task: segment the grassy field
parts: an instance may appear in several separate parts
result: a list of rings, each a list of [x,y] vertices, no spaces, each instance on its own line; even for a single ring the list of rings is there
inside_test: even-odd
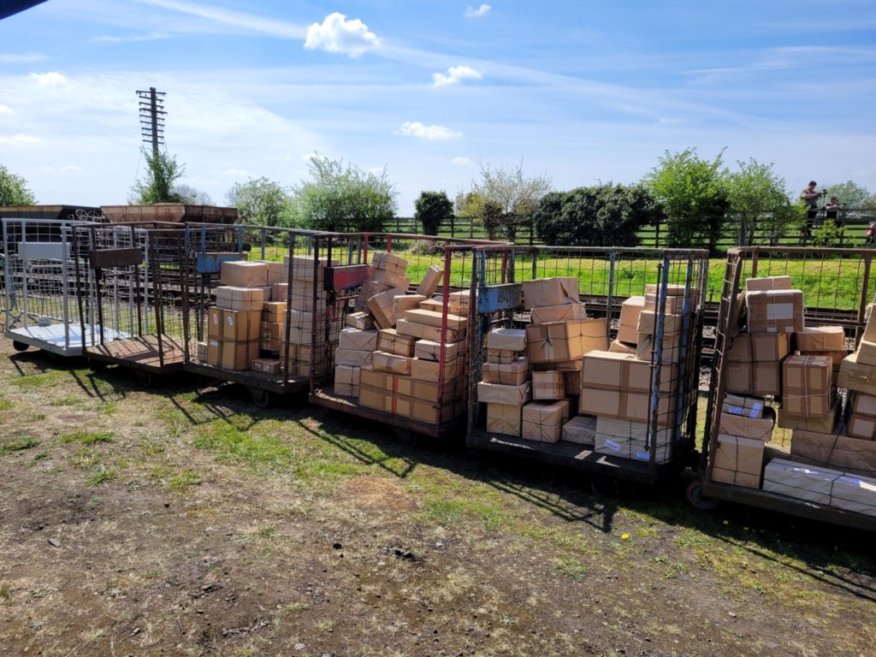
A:
[[[850,657],[869,654],[876,636],[871,617],[876,595],[876,563],[871,536],[732,505],[703,516],[684,503],[681,481],[656,489],[629,489],[616,498],[594,496],[580,475],[466,451],[456,442],[416,444],[401,441],[383,426],[331,413],[292,399],[269,411],[256,411],[242,388],[181,376],[141,390],[130,372],[113,368],[98,370],[33,351],[17,354],[4,339],[0,347],[0,641],[8,655],[218,655],[236,657],[263,655],[642,655],[746,655]]]

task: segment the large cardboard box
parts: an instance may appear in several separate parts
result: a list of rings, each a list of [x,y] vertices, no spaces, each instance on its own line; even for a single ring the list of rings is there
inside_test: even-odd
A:
[[[407,276],[403,274],[381,269],[374,269],[371,280],[406,292],[410,286],[410,282]]]
[[[682,330],[683,315],[666,313],[663,316],[663,330],[664,340],[673,339],[677,342],[680,338]],[[651,310],[642,310],[638,317],[637,326],[637,333],[655,335],[657,326],[658,312]]]
[[[831,382],[832,374],[832,360],[825,356],[791,355],[783,361],[783,375],[782,388],[783,410],[789,414],[804,416],[823,416],[830,411],[833,405],[833,398]]]
[[[393,405],[394,397],[392,392],[382,388],[373,387],[360,382],[358,401],[360,405],[382,411],[391,413],[393,410]]]
[[[354,310],[357,312],[368,310],[367,305],[367,301],[372,297],[395,288],[389,286],[373,280],[366,280],[363,283],[359,294],[355,303]],[[396,290],[397,294],[403,294],[406,292],[401,290]]]
[[[436,341],[424,339],[419,339],[415,342],[414,355],[417,359],[425,360],[438,361],[440,358],[441,345],[440,341]],[[444,344],[444,359],[450,361],[463,356],[465,352],[465,342],[451,342]],[[395,329],[399,334],[399,326]]]
[[[439,382],[439,376],[443,371],[443,380],[446,381],[460,377],[464,371],[464,363],[463,359],[456,359],[446,362],[442,368],[441,364],[437,362],[428,360],[420,360],[415,358],[410,361],[410,375],[412,379],[423,381]]]
[[[421,302],[427,299],[425,296],[417,294],[407,294],[394,297],[393,302],[393,317],[396,322],[404,317],[405,310],[416,309]]]
[[[772,409],[767,409],[762,418],[756,418],[722,412],[719,425],[719,433],[738,437],[759,440],[763,442],[770,442],[775,424],[775,417]]]
[[[531,400],[531,386],[529,381],[516,386],[478,382],[477,387],[478,401],[481,402],[520,406]]]
[[[555,443],[559,441],[562,429],[564,406],[568,408],[568,400],[551,402],[532,402],[522,406],[522,417],[521,438],[551,443]]]
[[[251,362],[257,358],[259,354],[259,340],[241,342],[235,341],[221,341],[221,367],[225,369],[234,370],[245,370],[249,369]]]
[[[740,362],[726,361],[725,385],[727,392],[744,395],[765,396],[781,396],[781,362],[777,361],[761,362]]]
[[[831,408],[823,415],[800,415],[789,412],[783,409],[779,410],[777,422],[777,426],[787,429],[799,429],[810,431],[830,433],[836,425],[837,421],[837,412],[840,404],[838,404]]]
[[[838,431],[828,432],[810,431],[795,429],[792,435],[791,446],[792,460],[836,468],[847,472],[872,476],[876,473],[876,441],[859,439],[843,435]]]
[[[779,494],[824,506],[830,506],[831,493],[836,482],[843,473],[796,463],[782,459],[772,459],[764,469],[763,491]]]
[[[876,416],[876,396],[869,395],[853,391],[849,393],[848,404],[851,412],[856,414],[870,416]]]
[[[876,367],[876,342],[861,340],[856,351],[857,355],[857,362],[860,364]]]
[[[753,278],[746,279],[746,291],[777,290],[791,289],[791,280],[790,276],[784,275],[776,276]]]
[[[727,354],[727,361],[748,363],[755,362],[773,362],[782,360],[790,353],[790,337],[788,333],[761,334],[739,333],[735,337]]]
[[[264,301],[262,309],[262,321],[277,322],[284,321],[287,308],[287,301]]]
[[[527,358],[520,358],[513,362],[505,364],[497,363],[484,363],[482,367],[482,377],[485,382],[503,385],[519,385],[524,383],[530,379],[530,368]]]
[[[404,318],[407,322],[417,323],[438,328],[442,326],[443,321],[442,312],[436,312],[417,308],[405,311]],[[467,317],[454,314],[448,312],[446,319],[446,327],[452,330],[459,331],[465,329],[467,324]]]
[[[386,328],[379,331],[375,349],[389,353],[407,357],[412,357],[414,353],[416,338],[406,335],[398,333],[396,329]]]
[[[578,279],[574,277],[556,277],[524,281],[522,285],[525,308],[530,309],[536,307],[554,306],[565,304],[575,304],[580,303],[578,288]]]
[[[636,344],[638,339],[638,332],[637,328],[640,314],[644,308],[645,300],[644,296],[633,296],[626,299],[622,302],[618,326],[618,331],[616,339],[621,342],[632,344]]]
[[[371,364],[374,370],[388,372],[393,374],[406,375],[410,375],[412,358],[382,351],[376,351],[372,353]]]
[[[658,429],[655,434],[653,444],[648,442],[648,426],[646,422],[631,421],[623,419],[615,419],[604,416],[597,416],[594,452],[646,462],[651,460],[651,447],[654,451],[655,463],[666,463],[670,457],[669,444],[671,436],[671,431],[664,429]]]
[[[264,289],[256,287],[250,288],[245,287],[223,286],[218,286],[215,293],[216,299],[216,306],[224,309],[235,310],[244,310],[248,311],[257,310],[261,311],[264,301]]]
[[[335,366],[334,387],[334,392],[337,394],[350,397],[358,397],[359,393],[359,384],[361,367],[342,365]]]
[[[426,271],[422,280],[418,286],[416,292],[418,295],[422,295],[427,298],[431,297],[437,289],[443,275],[443,268],[438,265],[431,265]]]
[[[718,434],[715,451],[712,456],[712,470],[711,479],[716,482],[756,489],[760,488],[762,466],[763,468],[765,442],[761,440],[730,435]]]
[[[340,261],[334,260],[330,262],[326,259],[322,257],[317,264],[312,256],[284,256],[284,264],[287,269],[291,270],[291,277],[303,281],[313,281],[315,276],[320,282],[324,274],[324,270],[326,266],[330,266],[335,267],[340,265]]]
[[[527,338],[527,353],[531,363],[542,363],[577,360],[592,350],[607,350],[608,344],[606,323],[604,319],[586,319],[527,326],[526,330]]]
[[[335,351],[335,364],[339,366],[360,367],[370,365],[372,361],[372,354],[376,352],[369,350],[357,350],[338,348]]]
[[[265,263],[267,270],[267,275],[266,284],[271,286],[277,283],[288,282],[288,265],[282,262],[269,261]]]
[[[844,388],[867,394],[876,396],[876,367],[859,362],[858,356],[858,352],[854,352],[844,358],[841,364],[837,382],[838,386]]]
[[[803,292],[799,290],[771,290],[746,291],[747,318],[748,332],[753,333],[787,333],[802,332],[804,328],[804,313]]]
[[[222,333],[220,337],[223,340],[245,342],[251,340],[258,340],[261,336],[261,313],[258,311],[240,311],[223,309],[222,314]]]
[[[845,333],[842,326],[821,326],[817,327],[806,327],[800,332],[794,334],[795,343],[795,347],[799,352],[804,353],[835,351],[845,351]]]
[[[285,340],[285,323],[281,322],[269,322],[263,321],[261,324],[260,337],[262,349],[275,352],[280,350],[281,341]],[[290,341],[299,343],[302,341],[291,341],[291,335],[292,331],[299,331],[297,328],[290,330]]]
[[[438,343],[442,341],[442,337],[446,343],[451,343],[461,341],[465,336],[465,329],[455,330],[448,328],[444,331],[443,336],[440,328],[403,319],[399,319],[396,323],[395,327],[397,332],[401,335],[406,335],[421,340],[427,340]]]
[[[660,349],[658,358],[655,336],[651,334],[640,333],[638,336],[638,343],[636,347],[635,354],[637,359],[647,362],[660,362],[665,365],[679,364],[681,362],[682,352],[680,341],[680,334],[670,335],[665,335]],[[692,351],[685,352],[689,355]]]
[[[636,422],[649,422],[651,415],[649,405],[650,395],[646,393],[637,393],[624,391],[589,388],[585,386],[581,391],[579,399],[579,413],[603,417],[629,420]],[[662,393],[658,399],[657,408],[657,426],[669,426],[674,423],[677,398],[674,394]]]
[[[487,403],[486,424],[486,430],[489,432],[510,435],[519,437],[521,435],[522,415],[523,406]]]
[[[378,331],[372,330],[361,330],[349,327],[341,330],[339,337],[338,347],[342,349],[359,350],[373,351],[378,349]]]
[[[498,328],[490,331],[486,334],[485,344],[488,349],[499,349],[517,352],[522,352],[526,350],[527,344],[527,337],[525,329]]]
[[[565,396],[565,386],[562,372],[556,371],[537,371],[531,373],[532,387],[532,394],[533,400],[545,401],[550,400],[554,401],[563,399]]]
[[[372,258],[372,267],[393,273],[404,274],[408,263],[405,259],[395,254],[387,252],[375,252]]]
[[[242,261],[225,261],[221,263],[220,276],[220,283],[224,286],[240,287],[244,288],[261,287],[269,285],[268,280],[268,267],[266,263],[262,262],[240,260]]]
[[[597,420],[596,416],[591,416],[577,415],[563,425],[561,435],[561,440],[587,446],[593,446],[596,433]]]
[[[626,354],[608,351],[595,350],[588,353],[583,357],[582,378],[582,385],[591,388],[621,389],[639,392],[648,392],[651,388],[652,369],[650,363]],[[674,390],[678,384],[678,366],[663,364],[660,371],[659,390],[666,392]]]
[[[569,320],[582,319],[586,318],[585,307],[584,303],[573,303],[554,306],[533,307],[531,311],[531,323],[538,324]]]
[[[288,310],[288,320],[291,328],[299,329],[306,335],[310,335],[313,330],[313,326],[314,314],[309,312],[294,310]]]
[[[383,329],[394,327],[396,322],[393,312],[393,308],[394,298],[404,293],[396,288],[392,288],[368,298],[366,305],[369,312],[371,313],[378,328]]]

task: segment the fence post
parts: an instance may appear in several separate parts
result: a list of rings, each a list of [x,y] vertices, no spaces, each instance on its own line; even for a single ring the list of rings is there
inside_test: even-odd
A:
[[[451,237],[451,239],[455,238],[455,215],[451,213],[450,217]]]

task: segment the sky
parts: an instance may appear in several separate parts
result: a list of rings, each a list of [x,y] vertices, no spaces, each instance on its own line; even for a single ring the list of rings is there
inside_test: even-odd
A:
[[[308,160],[314,153],[386,176],[397,194],[397,214],[410,217],[421,191],[445,191],[451,199],[480,179],[482,169],[522,169],[525,175],[547,177],[556,191],[605,183],[637,183],[667,154],[691,148],[707,160],[720,156],[731,171],[750,158],[772,166],[794,196],[813,178],[822,186],[851,180],[876,194],[876,4],[871,0],[652,1],[494,1],[470,4],[448,0],[305,2],[294,0],[51,0],[0,21],[0,163],[26,180],[39,203],[100,206],[129,203],[132,187],[144,174],[137,91],[154,87],[164,92],[166,152],[186,167],[182,182],[208,194],[214,204],[226,205],[233,184],[264,177],[292,189],[308,177]]]

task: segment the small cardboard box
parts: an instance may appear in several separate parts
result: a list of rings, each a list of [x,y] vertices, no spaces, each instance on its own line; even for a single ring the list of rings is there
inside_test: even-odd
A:
[[[389,252],[375,252],[372,258],[372,266],[373,268],[399,274],[404,274],[408,263],[404,258]]]
[[[208,307],[207,323],[208,327],[208,338],[218,339],[221,338],[223,331],[223,324],[222,315],[223,309],[215,306]]]
[[[723,412],[720,417],[719,433],[727,435],[770,442],[775,424],[775,418],[772,409],[768,409],[762,418],[755,418]]]
[[[526,329],[497,328],[487,332],[485,344],[488,349],[512,351],[513,352],[522,352],[526,351],[527,345]]]
[[[820,326],[818,327],[806,327],[800,332],[795,333],[794,337],[796,345],[796,350],[804,354],[813,352],[846,351],[845,340],[845,333],[842,326]]]
[[[644,308],[645,302],[645,296],[632,296],[622,302],[618,327],[617,340],[625,343],[634,344],[638,341],[637,328],[640,314]]]
[[[396,322],[404,318],[404,314],[406,310],[417,309],[420,302],[425,301],[427,297],[417,294],[405,294],[394,297],[393,302],[393,317]]]
[[[482,369],[483,380],[488,383],[493,383],[503,385],[519,385],[524,383],[530,379],[530,370],[527,358],[522,358],[510,363],[505,364],[495,363],[484,363]]]
[[[360,382],[358,401],[360,405],[381,411],[388,412],[392,412],[394,396],[392,392],[382,388],[372,387]]]
[[[791,453],[793,460],[840,469],[846,472],[868,476],[876,475],[876,440],[863,440],[842,435],[836,432],[820,432],[795,429],[792,435],[791,446]]]
[[[360,368],[351,366],[341,365],[335,366],[334,391],[337,394],[350,397],[358,397],[360,390],[359,382]]]
[[[412,358],[382,351],[376,351],[372,353],[371,364],[374,370],[387,372],[400,375],[409,375],[411,371],[411,364]]]
[[[427,340],[438,343],[442,342],[442,330],[438,327],[413,322],[403,319],[399,319],[396,323],[395,328],[400,335],[406,335],[421,340]],[[457,342],[463,339],[465,335],[465,329],[455,330],[449,328],[444,331],[443,338],[446,343],[450,343]]]
[[[207,342],[207,356],[205,362],[209,365],[216,367],[221,366],[221,343],[219,339],[209,338]]]
[[[555,277],[522,282],[522,286],[525,308],[530,309],[536,307],[554,306],[565,304],[575,304],[580,303],[578,288],[578,279],[574,277]]]
[[[585,307],[584,303],[572,303],[553,306],[533,307],[531,311],[531,323],[538,324],[569,320],[582,319],[586,318]]]
[[[587,446],[593,446],[596,432],[597,419],[596,416],[591,416],[577,415],[571,419],[562,426],[561,440]]]
[[[796,415],[781,408],[778,414],[777,425],[782,428],[827,433],[832,432],[837,425],[839,405],[835,405],[834,407],[829,409],[828,412],[821,416],[811,415]]]
[[[481,402],[521,406],[531,400],[531,386],[529,381],[516,386],[478,382],[477,387],[478,401]]]
[[[675,364],[681,362],[682,353],[679,334],[665,336],[658,349],[657,343],[654,335],[640,333],[638,336],[638,342],[635,352],[636,358],[643,361],[649,362],[660,362],[666,364]]]
[[[371,280],[366,280],[362,285],[360,293],[355,302],[354,310],[358,312],[368,310],[367,305],[368,299],[387,291],[395,289],[381,283]],[[399,295],[405,291],[396,290]]]
[[[551,443],[555,443],[559,441],[562,429],[563,413],[563,404],[568,405],[568,401],[563,402],[533,402],[526,404],[522,407],[522,415],[521,438]]]
[[[846,420],[846,432],[850,437],[857,438],[864,440],[873,440],[876,436],[876,417],[869,415],[863,415],[852,412],[848,416]]]
[[[530,325],[526,328],[527,338],[527,354],[531,363],[542,363],[577,360],[592,350],[607,350],[608,345],[607,328],[605,319],[585,319],[534,325]]]
[[[438,328],[443,325],[442,312],[429,311],[418,308],[405,311],[404,318],[408,322],[417,323]],[[446,319],[446,324],[447,328],[458,331],[466,329],[467,319],[468,318],[448,312]]]
[[[256,372],[267,374],[277,374],[280,370],[280,360],[276,359],[269,359],[257,358],[252,360],[250,369]]]
[[[366,305],[369,312],[371,313],[378,328],[383,329],[394,327],[396,322],[393,312],[393,308],[394,298],[404,293],[396,288],[392,288],[368,298]]]
[[[245,341],[261,339],[261,313],[254,311],[240,311],[223,309],[222,314],[222,340],[246,342]]]
[[[370,330],[374,328],[374,322],[372,316],[367,312],[354,312],[347,315],[345,321],[346,326],[362,330]]]
[[[450,313],[467,317],[470,305],[470,296],[471,294],[469,290],[460,290],[462,291],[453,292],[448,295],[448,300],[447,304],[449,313]]]
[[[743,395],[764,396],[781,396],[781,362],[777,361],[763,362],[737,362],[727,361],[725,375],[725,385],[727,392]]]
[[[511,364],[518,360],[521,352],[505,349],[491,349],[487,348],[485,351],[486,355],[486,362],[496,364]]]
[[[857,362],[860,364],[876,367],[876,342],[872,342],[862,339],[857,348]]]
[[[635,422],[647,422],[651,419],[650,402],[650,395],[646,393],[636,393],[617,390],[610,390],[591,388],[584,386],[579,397],[579,413],[589,415],[627,420]],[[658,397],[656,422],[658,426],[668,426],[673,423],[677,401],[677,397],[670,394],[665,394]]]
[[[337,348],[335,351],[335,364],[353,367],[360,367],[371,364],[373,351],[369,350],[354,350]]]
[[[727,360],[734,362],[771,362],[783,360],[790,352],[790,337],[788,333],[759,334],[740,333],[735,336],[727,355]]]
[[[859,362],[859,355],[857,351],[844,358],[841,364],[837,382],[838,386],[844,388],[867,394],[876,396],[876,367]]]
[[[622,342],[618,340],[613,340],[609,346],[609,351],[616,353],[628,354],[636,356],[637,352],[636,344]],[[638,334],[636,334],[636,339],[638,339]]]
[[[267,277],[266,284],[271,286],[278,283],[288,282],[288,266],[282,262],[268,261],[270,262],[265,262],[267,269]]]
[[[802,332],[804,328],[804,313],[803,292],[799,290],[775,289],[746,292],[746,303],[748,311],[747,320],[749,333],[787,333]]]
[[[853,391],[849,393],[848,405],[852,413],[869,416],[876,416],[876,396],[869,395]]]
[[[643,309],[639,315],[636,328],[638,334],[648,334],[652,335],[656,334],[658,314],[656,311]],[[682,330],[683,316],[676,314],[665,313],[663,316],[663,331],[664,339],[675,337],[679,340]]]
[[[712,480],[718,482],[749,488],[760,488],[761,475],[764,453],[765,441],[729,435],[719,434],[715,451],[712,458]]]
[[[801,416],[824,416],[833,407],[833,398],[831,382],[832,376],[832,360],[826,356],[792,355],[784,360],[782,388],[783,410],[788,413]]]
[[[671,431],[667,429],[657,429],[652,441],[648,441],[648,423],[644,422],[621,419],[615,419],[603,416],[597,416],[594,452],[640,461],[647,462],[651,460],[651,452],[653,448],[655,463],[665,463],[669,458],[669,444],[671,437]]]
[[[326,266],[330,266],[335,267],[340,265],[340,261],[335,260],[330,262],[322,257],[317,264],[312,256],[284,256],[284,266],[291,271],[292,278],[304,281],[313,281],[315,277],[321,281],[324,274],[324,270]]]
[[[556,371],[540,371],[531,373],[532,385],[532,394],[533,400],[562,400],[565,396],[565,386],[562,372]]]
[[[234,370],[245,370],[249,369],[251,362],[258,358],[260,346],[258,340],[244,342],[232,341],[221,341],[221,367],[225,369]]]
[[[595,350],[583,356],[582,385],[590,388],[621,389],[638,392],[647,392],[651,390],[652,369],[650,363],[629,355],[615,352]],[[677,366],[663,365],[660,372],[659,390],[669,392],[677,387]]]
[[[264,301],[262,309],[262,320],[270,322],[277,322],[284,321],[287,308],[287,301]]]
[[[410,364],[410,377],[415,380],[433,382],[437,383],[442,372],[444,381],[457,378],[462,374],[464,362],[462,359],[456,359],[452,361],[446,362],[442,368],[441,364],[435,361],[425,360],[421,360],[414,358]]]
[[[341,330],[339,337],[338,347],[342,349],[373,351],[378,349],[378,338],[379,332],[374,330],[363,330],[349,327]]]
[[[440,359],[441,343],[438,341],[423,339],[419,339],[415,342],[414,355],[417,359],[426,360],[437,361]],[[451,361],[462,356],[465,352],[465,342],[451,342],[449,343],[444,343],[444,360]],[[399,332],[399,326],[395,331]]]
[[[777,276],[754,278],[750,278],[746,280],[746,291],[779,290],[791,289],[791,276],[784,275]]]
[[[374,269],[371,280],[406,292],[410,286],[410,280],[403,274],[381,269]]]
[[[764,416],[764,403],[762,399],[730,394],[726,394],[724,400],[722,411],[724,413],[758,419]]]
[[[489,432],[515,436],[519,437],[521,435],[522,415],[522,410],[523,406],[491,403],[487,403],[486,430]]]
[[[423,279],[417,288],[416,293],[424,296],[428,298],[434,294],[440,284],[443,273],[443,268],[438,265],[431,265],[426,271]]]
[[[381,329],[378,334],[376,349],[393,354],[406,357],[412,357],[414,354],[416,338],[406,335],[398,333],[396,329],[389,328],[387,329]]]
[[[251,311],[256,310],[261,311],[264,301],[264,289],[256,287],[251,288],[245,287],[223,286],[218,286],[215,293],[216,299],[216,306],[224,309],[235,310],[242,310]]]
[[[220,285],[245,288],[260,287],[269,285],[268,280],[268,267],[266,263],[257,261],[224,261],[221,263],[220,276]]]

